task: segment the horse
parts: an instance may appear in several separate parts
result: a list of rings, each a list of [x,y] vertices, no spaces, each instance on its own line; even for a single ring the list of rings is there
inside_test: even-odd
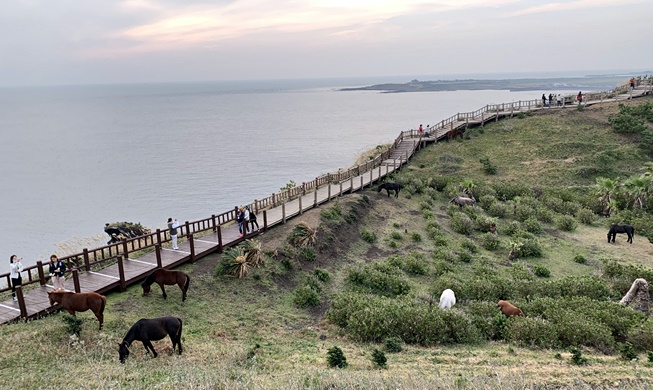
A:
[[[521,310],[510,303],[510,302],[502,300],[498,300],[497,306],[501,309],[501,311],[506,317],[517,316],[524,316],[524,314]]]
[[[76,293],[64,291],[53,291],[48,293],[50,305],[57,304],[74,316],[76,312],[81,312],[89,310],[92,310],[99,322],[99,330],[102,329],[104,317],[103,314],[106,304],[106,297],[94,292]]]
[[[455,294],[454,294],[453,290],[449,289],[445,289],[441,295],[440,297],[439,306],[442,309],[448,309],[454,306],[456,302]]]
[[[162,268],[158,268],[149,274],[142,283],[143,293],[144,297],[150,293],[150,287],[153,283],[157,283],[160,287],[162,291],[164,299],[167,299],[167,295],[165,291],[164,285],[172,285],[177,284],[182,292],[182,301],[185,301],[190,282],[190,277],[182,271],[172,270],[167,270]]]
[[[450,202],[451,203],[458,205],[460,207],[467,205],[471,206],[475,204],[476,202],[475,198],[473,197],[470,198],[461,196],[457,196],[453,198],[452,198]]]
[[[398,196],[399,192],[402,187],[401,185],[397,183],[387,182],[378,186],[377,191],[377,193],[380,193],[384,188],[387,192],[387,196],[390,197],[390,191],[394,191],[394,197],[398,198]]]
[[[624,225],[612,224],[607,235],[608,243],[614,243],[616,238],[616,234],[626,233],[628,237],[627,243],[628,242],[632,244],[633,237],[635,232],[633,226],[629,225]]]
[[[124,363],[130,352],[129,347],[133,341],[141,341],[147,352],[151,351],[155,359],[158,355],[150,340],[158,341],[169,335],[172,342],[172,349],[171,354],[173,354],[178,344],[178,355],[182,354],[181,336],[182,330],[182,320],[178,317],[164,317],[149,319],[142,318],[134,324],[129,330],[123,340],[119,345],[119,359],[121,364]]]

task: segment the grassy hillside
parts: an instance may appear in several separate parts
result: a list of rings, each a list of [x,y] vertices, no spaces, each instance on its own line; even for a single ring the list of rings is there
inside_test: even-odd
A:
[[[631,245],[620,235],[614,245],[606,242],[607,222],[597,217],[582,223],[582,214],[596,177],[626,177],[643,172],[648,158],[639,150],[637,135],[615,135],[606,119],[618,107],[605,105],[510,119],[468,132],[468,139],[430,146],[419,153],[409,166],[393,179],[406,184],[397,200],[371,190],[344,197],[259,236],[266,263],[241,279],[216,274],[223,256],[215,255],[181,267],[192,279],[187,302],[181,303],[181,291],[170,285],[166,302],[153,285],[153,295],[142,297],[140,285],[108,296],[104,330],[99,333],[92,313],[77,314],[84,319],[80,337],[70,336],[63,312],[43,319],[0,327],[3,346],[0,362],[1,376],[19,388],[175,388],[333,389],[402,388],[649,388],[653,383],[653,369],[646,352],[653,349],[653,326],[634,310],[616,305],[635,277],[652,276],[653,246],[638,233]],[[117,346],[131,325],[140,318],[175,315],[184,319],[183,356],[168,356],[172,343],[167,339],[153,343],[160,355],[153,360],[136,341],[125,365],[119,365]],[[287,241],[299,220],[317,229],[317,241],[311,249],[299,249]],[[480,205],[460,209],[449,204],[449,198],[471,179]],[[498,298],[508,299],[524,310],[526,318],[503,319],[495,305]],[[455,290],[459,302],[449,312],[435,308],[442,288]],[[328,351],[337,345],[347,358],[347,368],[328,368]],[[486,156],[496,167],[497,175],[486,175],[479,159]],[[390,353],[388,339],[401,334],[402,352]],[[626,341],[635,346],[636,362],[621,357]],[[371,359],[376,349],[387,358],[387,368],[381,368]],[[485,230],[488,221],[496,222],[498,234],[492,237]],[[577,228],[565,231],[558,222],[574,219]],[[509,261],[509,253],[520,243],[523,253]],[[499,192],[526,191],[502,200]],[[575,361],[570,348],[577,347]]]

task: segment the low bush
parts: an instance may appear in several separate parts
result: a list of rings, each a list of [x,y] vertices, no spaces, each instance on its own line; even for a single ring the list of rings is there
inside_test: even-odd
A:
[[[364,228],[363,228],[360,233],[363,240],[369,243],[373,243],[377,241],[377,237],[375,233]]]
[[[66,329],[69,335],[74,335],[79,337],[82,329],[83,319],[79,318],[75,316],[64,314],[62,320],[66,326]]]
[[[342,350],[338,346],[334,346],[327,351],[327,362],[330,368],[346,368],[348,365],[346,358]]]
[[[455,212],[451,219],[451,226],[452,230],[458,233],[468,235],[472,233],[474,224],[470,217],[465,214],[461,212]]]
[[[325,283],[329,281],[331,277],[331,275],[328,271],[318,268],[316,268],[313,272],[313,274],[317,280],[321,281],[321,282]]]
[[[398,295],[407,294],[410,290],[410,284],[401,270],[388,264],[376,263],[370,264],[352,266],[347,273],[346,279],[353,287],[365,292],[370,292],[381,295],[393,297]]]
[[[307,284],[297,287],[293,292],[293,302],[297,307],[302,308],[312,307],[316,306],[320,304],[320,298],[317,292]]]
[[[403,340],[399,337],[389,337],[384,340],[384,342],[385,348],[387,352],[393,353],[397,353],[402,351],[403,349]]]
[[[533,267],[533,271],[536,276],[541,277],[547,278],[550,277],[550,270],[544,266],[536,265],[534,266]]]
[[[587,208],[582,208],[576,213],[577,217],[580,222],[586,225],[592,225],[596,219],[596,214],[591,210]]]
[[[562,215],[556,219],[556,226],[561,230],[570,232],[576,230],[578,223],[574,217],[567,215]]]
[[[375,348],[372,353],[372,361],[375,365],[375,366],[379,368],[386,369],[387,367],[387,359],[384,353],[384,352],[381,351]]]
[[[536,234],[542,233],[542,227],[537,218],[533,216],[527,218],[523,223],[524,228],[529,232]]]
[[[481,245],[487,250],[489,250],[494,251],[499,249],[500,247],[501,242],[498,236],[494,234],[490,233],[485,233],[481,238]]]

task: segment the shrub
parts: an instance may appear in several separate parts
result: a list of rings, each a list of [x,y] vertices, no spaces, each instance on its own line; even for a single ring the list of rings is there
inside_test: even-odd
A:
[[[329,367],[334,368],[346,368],[348,365],[346,358],[342,350],[338,346],[334,346],[327,351],[327,360]]]
[[[653,350],[653,324],[650,320],[638,323],[633,326],[628,330],[627,341],[633,346],[636,351],[649,351]]]
[[[488,157],[484,157],[479,160],[479,161],[483,166],[483,172],[486,174],[491,175],[495,175],[497,172],[497,167],[493,164],[490,161]]]
[[[373,243],[377,241],[377,237],[375,233],[364,228],[364,229],[361,230],[361,236],[363,240],[369,243]]]
[[[543,277],[547,278],[550,277],[550,270],[544,266],[536,265],[533,268],[534,274],[539,277]]]
[[[535,209],[535,217],[539,221],[545,223],[549,223],[553,222],[554,218],[554,212],[553,212],[549,209],[545,207],[540,206]]]
[[[577,227],[578,224],[575,218],[571,216],[567,215],[563,215],[559,217],[558,217],[556,221],[556,225],[560,230],[567,231],[574,231]]]
[[[474,254],[478,252],[478,248],[476,244],[471,240],[467,238],[465,238],[461,240],[460,244],[461,248],[468,250],[470,253]]]
[[[342,213],[341,206],[336,202],[334,205],[327,209],[324,209],[320,211],[320,215],[324,218],[332,222],[339,223],[342,217]]]
[[[505,332],[505,340],[527,346],[535,346],[545,348],[554,348],[558,346],[558,334],[552,323],[541,318],[521,317],[512,317],[508,320]]]
[[[511,200],[518,196],[528,196],[532,195],[532,190],[526,186],[522,185],[504,182],[495,182],[492,186],[496,192],[497,199],[507,200]]]
[[[577,347],[573,347],[569,349],[571,350],[569,351],[573,354],[572,355],[570,359],[573,364],[578,365],[583,365],[587,363],[588,359],[587,358],[582,356],[582,352]]]
[[[317,229],[311,227],[307,222],[301,221],[293,228],[288,238],[290,243],[296,247],[300,248],[314,245],[317,239]]]
[[[493,225],[494,225],[495,227],[498,222],[496,218],[488,217],[487,217],[483,215],[480,215],[475,219],[474,224],[474,229],[481,232],[490,232]]]
[[[411,235],[411,240],[414,242],[420,242],[422,241],[422,237],[420,233],[418,232],[412,232]]]
[[[316,258],[316,253],[314,249],[310,247],[302,247],[299,251],[299,255],[301,260],[308,262],[313,262]]]
[[[320,304],[320,299],[318,293],[312,289],[309,285],[303,285],[293,290],[293,300],[294,304],[300,308],[312,307],[316,306]]]
[[[587,208],[582,208],[576,213],[578,220],[582,223],[586,225],[592,225],[596,218],[596,214],[591,210]]]
[[[527,205],[520,205],[516,207],[515,212],[515,218],[520,221],[523,222],[529,218],[534,217],[535,215],[535,210],[531,207]]]
[[[381,351],[375,348],[372,353],[372,362],[378,367],[383,369],[387,368],[387,359],[384,353],[384,352]]]
[[[508,209],[508,207],[503,203],[499,202],[495,202],[491,204],[487,210],[487,212],[490,216],[499,218],[503,218],[507,215]]]
[[[523,224],[525,229],[529,232],[536,234],[541,233],[542,233],[542,228],[539,222],[536,218],[532,216],[526,219]]]
[[[579,254],[580,255],[576,255],[573,260],[574,260],[574,262],[581,264],[585,264],[587,263],[587,259],[584,256]]]
[[[428,262],[425,257],[424,254],[416,252],[410,252],[408,256],[404,260],[401,269],[405,271],[406,273],[414,275],[426,275],[428,272],[429,266]]]
[[[632,344],[628,342],[624,342],[626,343],[623,343],[620,349],[620,355],[623,360],[631,361],[637,358],[637,354],[634,349]]]
[[[458,233],[468,235],[472,233],[473,229],[473,221],[465,214],[461,212],[455,212],[451,220],[451,226],[452,230]]]
[[[538,240],[536,239],[527,239],[520,242],[519,248],[516,253],[517,257],[522,257],[520,258],[529,257],[541,257],[543,252]]]
[[[393,353],[397,353],[402,351],[403,349],[403,340],[399,337],[387,337],[384,341],[385,348],[387,352]]]
[[[399,268],[393,267],[387,264],[367,264],[354,266],[347,272],[346,280],[353,285],[366,291],[386,296],[395,296],[405,294],[410,291],[410,285]]]
[[[499,249],[501,242],[497,235],[490,233],[486,233],[482,236],[481,241],[482,245],[486,250],[490,250],[493,251]]]
[[[70,315],[63,315],[62,320],[66,326],[66,331],[67,329],[68,334],[73,335],[79,337],[82,329],[83,319]]]
[[[463,248],[461,248],[457,251],[458,259],[458,260],[465,263],[469,263],[472,261],[473,257],[472,253],[471,253],[467,250]]]
[[[479,199],[477,204],[482,208],[487,211],[489,211],[488,210],[492,204],[497,203],[497,199],[492,195],[484,195],[479,198]]]
[[[217,266],[215,271],[216,275],[227,275],[242,278],[247,275],[251,266],[247,261],[247,256],[242,248],[237,247],[237,248],[228,248],[221,257],[221,259]]]
[[[501,229],[504,234],[511,236],[513,236],[522,229],[521,224],[517,221],[511,221],[511,222],[507,224]]]
[[[390,239],[395,240],[402,240],[403,238],[402,234],[398,231],[392,231],[390,234]]]
[[[317,278],[316,279],[324,283],[328,282],[330,280],[331,276],[329,272],[325,270],[318,268],[317,268],[313,271],[313,275]]]

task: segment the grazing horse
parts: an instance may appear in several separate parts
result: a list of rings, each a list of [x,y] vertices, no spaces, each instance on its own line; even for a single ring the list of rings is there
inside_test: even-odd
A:
[[[143,295],[148,295],[150,292],[150,287],[153,283],[157,283],[160,287],[162,291],[164,300],[167,299],[167,295],[165,291],[164,285],[178,285],[182,292],[182,301],[185,301],[190,281],[190,277],[182,271],[172,270],[167,270],[160,268],[154,271],[147,276],[141,285],[143,289]]]
[[[394,191],[394,197],[398,198],[398,196],[399,192],[402,187],[400,184],[396,183],[387,182],[378,186],[377,191],[377,193],[381,193],[379,192],[384,189],[387,191],[387,196],[390,197],[390,191]]]
[[[628,237],[627,243],[628,242],[632,244],[632,242],[634,235],[634,230],[633,226],[629,225],[624,225],[612,224],[607,235],[608,241],[613,243],[615,242],[616,234],[626,233]]]
[[[501,310],[501,311],[506,317],[517,316],[524,316],[523,312],[518,308],[511,304],[510,302],[502,300],[499,300],[497,305]]]
[[[56,303],[62,308],[68,311],[74,317],[76,312],[82,312],[90,309],[95,315],[99,322],[99,330],[102,329],[104,317],[103,314],[106,304],[106,297],[94,292],[78,293],[63,291],[53,291],[48,293],[50,305],[54,305]]]
[[[168,334],[172,342],[172,349],[171,354],[173,354],[178,344],[178,355],[182,354],[181,336],[182,330],[182,321],[179,317],[164,317],[149,319],[141,319],[134,324],[127,333],[123,340],[119,345],[119,357],[120,363],[124,363],[130,352],[129,347],[133,341],[141,341],[147,352],[152,352],[155,359],[158,355],[152,345],[151,340],[157,341],[163,339]]]
[[[457,196],[453,198],[452,198],[450,202],[451,203],[458,205],[460,207],[467,205],[471,206],[475,204],[476,202],[475,198],[473,197],[470,198],[461,196]]]
[[[449,289],[445,289],[441,295],[439,303],[439,307],[442,309],[448,309],[454,306],[456,302],[455,294],[454,294],[453,290]]]

